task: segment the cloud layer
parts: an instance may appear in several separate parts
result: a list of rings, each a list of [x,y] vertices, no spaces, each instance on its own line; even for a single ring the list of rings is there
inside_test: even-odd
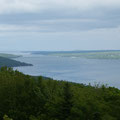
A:
[[[2,49],[14,49],[31,50],[32,48],[35,50],[46,50],[46,45],[48,50],[57,50],[59,47],[59,51],[63,46],[62,50],[71,49],[120,49],[119,45],[120,43],[120,5],[120,0],[0,0],[0,45],[3,45]],[[17,48],[12,47],[13,45]],[[69,47],[68,45],[69,42]]]
[[[112,8],[110,7],[116,8],[120,6],[120,1],[118,0],[98,0],[100,1],[96,0],[0,0],[0,13],[2,14],[9,13],[13,13],[30,12],[43,12],[45,10],[52,10],[59,9],[57,10],[67,9],[71,9],[77,11],[83,10],[87,10],[101,7],[108,7]]]

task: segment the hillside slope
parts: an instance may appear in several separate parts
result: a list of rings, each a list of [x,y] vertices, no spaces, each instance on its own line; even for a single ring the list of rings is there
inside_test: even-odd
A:
[[[2,120],[3,116],[7,115],[14,120],[120,120],[120,90],[115,88],[102,86],[101,87],[97,86],[93,87],[89,85],[90,86],[86,86],[81,84],[69,83],[71,82],[57,81],[49,78],[37,77],[36,78],[26,75],[25,75],[17,71],[14,71],[10,68],[1,68],[0,73],[0,119]]]

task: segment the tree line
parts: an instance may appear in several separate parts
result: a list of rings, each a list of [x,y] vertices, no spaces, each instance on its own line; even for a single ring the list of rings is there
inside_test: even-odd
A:
[[[96,85],[97,86],[86,85],[68,82],[54,80],[50,78],[46,78],[41,76],[39,77],[33,77],[28,75],[24,75],[24,74],[18,71],[13,71],[12,68],[10,68],[4,67],[0,69],[0,120],[4,119],[5,120],[120,120],[120,90],[116,88]]]

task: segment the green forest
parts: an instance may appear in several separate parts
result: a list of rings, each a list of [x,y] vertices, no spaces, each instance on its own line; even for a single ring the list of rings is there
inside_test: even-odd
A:
[[[10,68],[4,67],[0,69],[0,120],[120,120],[120,90],[116,88],[104,86],[105,85],[97,85],[93,87],[94,86],[61,81],[54,80],[50,78],[46,78],[41,76],[39,77],[35,77],[27,75],[25,75],[22,73],[18,71],[13,71],[12,68]]]

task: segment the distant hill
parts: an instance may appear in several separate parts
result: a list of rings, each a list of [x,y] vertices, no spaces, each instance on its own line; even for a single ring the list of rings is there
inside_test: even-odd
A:
[[[10,58],[14,58],[21,57],[21,55],[16,55],[3,53],[0,53],[0,57]]]
[[[32,64],[28,64],[23,62],[21,62],[7,58],[3,57],[0,57],[0,67],[6,66],[9,67],[13,67],[26,66],[32,66]]]
[[[94,59],[120,59],[120,50],[97,50],[99,51],[95,50],[97,51],[35,51],[31,52],[31,54],[35,54],[38,55],[36,54],[45,55],[55,56],[64,57],[77,57],[81,58]]]

